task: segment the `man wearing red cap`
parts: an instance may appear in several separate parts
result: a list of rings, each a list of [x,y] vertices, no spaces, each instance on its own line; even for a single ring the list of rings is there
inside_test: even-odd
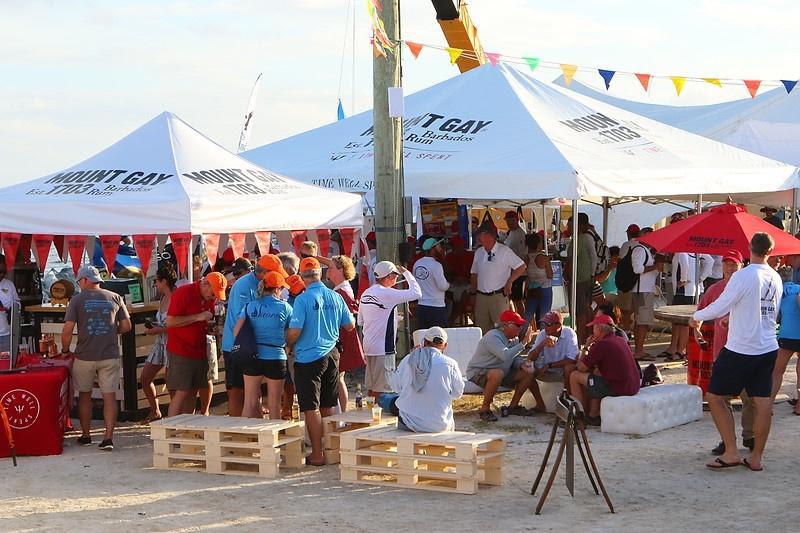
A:
[[[225,290],[228,282],[220,272],[212,272],[198,281],[178,287],[173,293],[166,318],[167,336],[166,350],[171,364],[167,380],[168,389],[177,391],[170,402],[168,416],[174,416],[180,414],[191,414],[194,410],[195,397],[200,389],[205,389],[209,387],[208,375],[209,363],[207,355],[207,335],[209,323],[214,317],[214,305],[216,300],[226,300]]]
[[[520,226],[517,211],[510,210],[505,213],[504,219],[508,227],[508,231],[503,242],[508,247],[524,262],[527,258],[527,247],[525,243],[526,231]],[[524,312],[525,296],[524,291],[526,278],[522,276],[515,281],[512,286],[510,297],[513,307],[520,315],[524,316]]]
[[[577,368],[570,376],[570,393],[580,402],[587,414],[587,425],[600,426],[600,400],[607,396],[631,396],[637,394],[641,384],[638,366],[627,342],[622,337],[615,335],[615,323],[609,315],[596,315],[587,326],[592,328],[592,335],[587,339],[588,353],[578,361]]]
[[[525,390],[537,387],[535,395],[539,392],[532,372],[521,368],[526,359],[520,355],[531,348],[534,328],[529,328],[520,341],[519,337],[521,328],[526,322],[518,313],[508,309],[501,313],[496,328],[488,331],[477,345],[476,350],[469,363],[466,373],[467,379],[482,388],[484,393],[483,403],[479,413],[481,420],[489,422],[498,420],[491,409],[494,396],[501,385],[515,390],[509,407],[503,407],[501,414],[512,414],[526,416],[532,413],[518,404]]]

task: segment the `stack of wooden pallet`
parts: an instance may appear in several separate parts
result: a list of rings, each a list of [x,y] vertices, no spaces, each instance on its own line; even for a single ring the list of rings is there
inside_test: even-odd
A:
[[[220,474],[252,475],[271,478],[276,477],[280,467],[299,468],[305,464],[304,447],[305,423],[277,420],[265,420],[220,416],[180,415],[151,423],[151,436],[154,448],[153,464],[156,469],[197,471]]]
[[[346,412],[333,415],[323,418],[323,445],[326,462],[326,464],[335,464],[340,462],[340,438],[342,433],[367,427],[396,427],[398,419],[394,416],[382,416],[380,422],[373,422],[372,418],[372,414],[370,410],[352,410]]]
[[[478,434],[460,431],[424,434],[401,431],[391,427],[355,429],[340,435],[341,481],[470,494],[476,494],[479,484],[502,485],[502,464],[505,446],[504,436],[496,434]]]

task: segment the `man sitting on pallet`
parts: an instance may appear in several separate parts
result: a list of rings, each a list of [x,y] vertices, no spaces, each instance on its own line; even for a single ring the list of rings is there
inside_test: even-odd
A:
[[[501,385],[515,389],[510,405],[501,407],[501,416],[515,415],[528,416],[533,413],[518,404],[526,389],[536,388],[538,393],[538,389],[533,372],[521,368],[526,359],[519,354],[530,349],[535,328],[530,327],[520,341],[520,328],[527,322],[517,313],[509,309],[501,313],[496,328],[487,332],[480,341],[466,371],[467,379],[484,389],[483,404],[479,412],[481,420],[489,422],[498,420],[491,410],[494,396]]]
[[[433,326],[425,332],[423,346],[416,348],[401,361],[396,371],[389,375],[389,382],[397,394],[384,394],[380,396],[379,403],[383,409],[398,417],[398,428],[419,433],[432,433],[454,430],[452,400],[460,398],[463,394],[464,384],[457,362],[443,353],[447,345],[447,333],[441,327]]]

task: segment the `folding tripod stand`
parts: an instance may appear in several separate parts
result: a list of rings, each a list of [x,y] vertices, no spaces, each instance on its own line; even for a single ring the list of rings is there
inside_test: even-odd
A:
[[[566,449],[566,485],[570,493],[574,498],[574,447],[576,443],[586,472],[593,489],[599,496],[598,484],[611,513],[615,512],[611,501],[601,480],[600,475],[590,450],[589,443],[585,429],[584,412],[580,403],[564,389],[558,398],[555,412],[556,416],[547,448],[537,476],[531,490],[531,495],[535,494],[546,469],[549,457],[555,442],[560,422],[564,422],[564,431],[552,471],[536,508],[535,514],[539,515],[555,479],[562,458]],[[596,484],[592,472],[596,478]]]

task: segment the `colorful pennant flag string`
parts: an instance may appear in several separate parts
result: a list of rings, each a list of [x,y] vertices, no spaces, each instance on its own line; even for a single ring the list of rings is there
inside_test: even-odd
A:
[[[676,90],[677,95],[680,96],[686,81],[686,77],[673,76],[669,78],[672,80],[672,81]]]
[[[796,81],[785,80],[781,80],[781,82],[784,86],[787,92],[787,94],[790,94],[798,82]]]
[[[417,59],[424,45],[417,43],[409,41],[405,41],[406,46],[407,46],[415,59]]]
[[[636,73],[635,75],[645,91],[646,92],[648,91],[650,79],[651,79],[651,75],[650,74],[642,73]]]
[[[743,80],[746,87],[751,96],[751,98],[755,98],[758,90],[762,80]]]
[[[569,86],[576,72],[578,67],[576,65],[566,64],[560,64],[560,67],[564,76],[564,81],[566,86]]]
[[[498,63],[500,59],[501,55],[498,53],[494,53],[486,52],[485,54],[488,61],[490,62],[492,66],[496,66]]]
[[[611,82],[616,72],[616,71],[600,69],[598,69],[598,72],[603,79],[607,91],[610,87]]]
[[[721,80],[718,78],[703,78],[701,79],[707,83],[714,85],[721,88],[722,87]]]
[[[460,49],[457,49],[448,47],[446,49],[449,55],[451,64],[455,64],[458,59],[464,51]]]

